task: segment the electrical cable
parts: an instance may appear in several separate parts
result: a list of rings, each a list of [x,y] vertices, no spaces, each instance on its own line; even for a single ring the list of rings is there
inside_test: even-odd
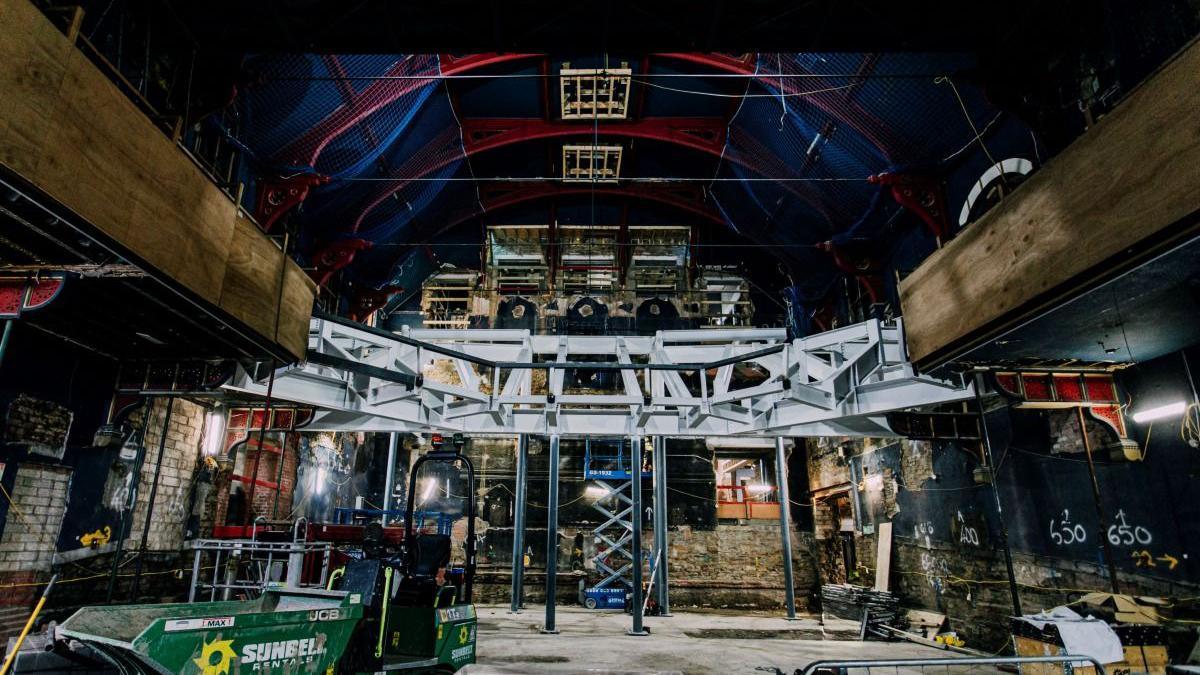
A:
[[[960,95],[955,84],[950,76],[942,76],[934,79],[935,84],[945,83],[949,84],[954,95],[966,120],[975,136],[975,139],[979,144],[991,166],[999,166],[995,159],[987,148],[979,131],[975,124]],[[999,176],[1003,182],[1007,183],[1002,171]]]
[[[69,584],[92,580],[109,576],[108,572],[56,581],[56,585],[63,584]],[[154,576],[170,574],[175,575],[179,575],[186,572],[191,573],[192,567],[186,568],[178,568],[154,572],[142,572],[140,576]],[[21,583],[0,584],[0,589],[24,588],[28,587],[43,586],[45,582],[19,582]],[[117,574],[118,578],[127,577],[133,577],[135,573]],[[201,567],[201,571],[212,570],[213,566]]]
[[[372,75],[318,76],[264,76],[255,81],[268,82],[336,82],[408,80],[526,80],[559,79],[561,75],[549,72],[545,73],[445,74]],[[779,79],[804,79],[821,80],[825,79],[882,80],[926,80],[947,77],[939,73],[821,73],[792,73],[781,72],[769,74],[769,77]],[[706,79],[753,80],[768,77],[755,72],[741,73],[644,73],[637,75],[635,79]],[[633,77],[623,73],[612,73],[602,70],[594,74],[596,78],[615,77]]]
[[[867,177],[761,177],[753,176],[741,178],[727,177],[678,177],[624,177],[619,180],[623,183],[687,183],[691,182],[768,183],[866,183],[870,181]],[[329,178],[331,182],[442,182],[446,183],[467,182],[537,183],[544,182],[561,183],[563,179],[559,176],[507,176],[471,177],[389,176],[385,177],[371,176]]]
[[[732,99],[766,98],[777,99],[782,99],[807,96],[844,90],[857,86],[857,83],[843,85],[800,92],[793,92],[789,93],[781,92],[777,94],[773,93],[753,94],[746,93],[740,94],[733,94],[685,89],[656,84],[634,78],[633,82],[649,87],[683,94]]]

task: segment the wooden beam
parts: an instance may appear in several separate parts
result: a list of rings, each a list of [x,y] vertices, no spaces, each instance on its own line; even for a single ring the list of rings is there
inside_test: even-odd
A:
[[[993,209],[922,263],[900,286],[910,356],[924,369],[949,361],[1029,319],[1140,264],[1196,232],[1200,206],[1200,138],[1196,115],[1200,107],[1200,42],[1186,49],[1135,90],[1114,110]]]
[[[0,165],[73,213],[96,236],[115,248],[132,263],[163,280],[218,318],[278,352],[303,357],[315,288],[307,276],[233,204],[184,153],[27,0],[0,0],[0,161]]]

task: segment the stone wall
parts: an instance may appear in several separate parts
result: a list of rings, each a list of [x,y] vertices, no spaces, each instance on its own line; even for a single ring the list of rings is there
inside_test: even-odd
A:
[[[184,541],[185,522],[188,517],[193,480],[200,460],[206,408],[182,399],[175,399],[167,427],[161,467],[146,547],[154,551],[174,551],[180,549]],[[165,399],[151,401],[146,410],[138,413],[130,422],[141,427],[145,421],[145,457],[142,467],[136,505],[129,536],[132,544],[140,545],[142,534],[156,472],[159,472],[158,455],[168,403]]]
[[[1107,538],[1123,593],[1180,598],[1200,596],[1200,576],[1190,561],[1196,557],[1193,503],[1186,495],[1195,488],[1194,451],[1180,440],[1177,422],[1160,423],[1167,431],[1156,430],[1153,451],[1142,461],[1128,461],[1129,455],[1101,450],[1114,444],[1112,431],[1088,421],[1087,430],[1096,454],[1095,470],[1107,523],[1099,523],[1075,410],[999,410],[988,413],[997,468],[995,472],[1022,611],[1032,613],[1076,600],[1085,592],[1111,590],[1108,570],[1101,562]],[[893,528],[889,585],[904,607],[945,613],[951,626],[971,646],[991,652],[1006,647],[1013,607],[993,489],[977,441],[927,443],[900,439],[811,439],[808,472],[814,500],[814,524],[821,581],[872,585],[877,565],[877,527],[887,521]],[[844,531],[837,521],[835,503],[845,519],[853,503],[858,515],[853,531]]]
[[[673,607],[713,607],[765,609],[777,609],[784,606],[785,600],[779,528],[777,521],[743,524],[722,524],[711,530],[684,526],[670,530],[668,534],[669,546],[671,602]],[[794,580],[797,607],[801,612],[810,608],[817,584],[814,562],[812,533],[792,529]],[[509,603],[511,592],[511,568],[496,566],[482,569],[477,579],[477,596],[481,602]],[[579,581],[588,579],[584,572],[566,570],[571,554],[565,543],[560,555],[561,568],[557,580],[559,603],[578,604]],[[530,603],[544,602],[544,572],[540,569],[526,570],[525,602]],[[653,549],[653,531],[644,530],[643,545],[648,552]],[[544,530],[529,530],[526,536],[534,541],[545,538]],[[568,542],[573,538],[571,533],[562,540]],[[572,531],[564,528],[564,536]]]
[[[17,470],[3,535],[0,542],[0,576],[8,583],[15,583],[33,578],[32,573],[49,569],[53,557],[67,502],[72,471],[66,467],[23,462]]]
[[[947,615],[950,625],[966,637],[972,645],[990,652],[1003,648],[1009,639],[1009,618],[1013,613],[1012,598],[1002,551],[997,549],[983,549],[967,552],[951,544],[899,538],[894,541],[892,587],[905,606],[926,608]],[[1029,614],[1074,601],[1087,589],[1107,590],[1109,583],[1106,571],[1096,564],[1013,552],[1014,572],[1023,613]],[[1193,597],[1199,592],[1196,584],[1174,582],[1142,575],[1119,573],[1122,593],[1166,597]]]
[[[18,466],[6,466],[5,471],[16,471],[0,547],[0,607],[27,607],[41,590],[37,584],[47,580],[66,508],[72,471],[66,467],[39,464],[27,461]],[[0,637],[12,636],[20,627],[19,622],[0,618]]]
[[[778,522],[771,521],[761,523],[721,524],[711,531],[682,527],[668,533],[670,567],[669,571],[673,606],[730,607],[765,609],[782,607],[785,599],[782,550]],[[817,585],[812,533],[796,531],[793,527],[792,540],[793,571],[797,608],[802,611],[810,607],[810,600]],[[646,541],[652,541],[652,532],[645,532]]]
[[[58,458],[62,457],[73,420],[73,413],[67,408],[56,403],[35,398],[21,392],[7,407],[3,438],[6,443],[23,446],[32,453]]]

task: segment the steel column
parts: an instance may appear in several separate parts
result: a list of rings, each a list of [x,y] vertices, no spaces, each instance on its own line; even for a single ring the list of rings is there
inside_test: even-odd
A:
[[[117,576],[121,562],[126,536],[126,523],[131,520],[136,503],[136,497],[140,482],[141,469],[144,463],[146,450],[145,443],[146,423],[143,422],[142,428],[131,432],[130,441],[133,433],[138,435],[138,448],[133,467],[125,503],[121,512],[116,533],[116,545],[109,576],[105,603],[111,604],[115,590]],[[148,421],[149,416],[152,411],[152,403],[146,406],[144,420]]]
[[[796,619],[792,553],[792,542],[790,534],[791,525],[790,520],[790,498],[788,486],[788,479],[784,441],[783,437],[777,437],[775,441],[776,457],[776,479],[779,492],[780,511],[781,547],[783,559],[783,565],[787,619],[792,620]]]
[[[998,469],[994,462],[990,433],[988,428],[982,394],[985,384],[983,373],[976,373],[974,377],[974,388],[983,439],[983,447],[990,475],[992,491],[997,518],[1000,529],[1001,544],[1004,554],[1009,587],[1014,616],[1021,616],[1022,612],[1018,587],[1016,582],[1006,522],[1003,514],[1001,501],[998,488]]]
[[[642,437],[634,435],[630,440],[630,462],[632,514],[630,521],[632,538],[631,542],[632,560],[632,595],[631,600],[632,628],[627,634],[637,636],[649,635],[643,626],[643,607],[642,532],[642,521],[643,517],[641,493],[642,489],[642,463],[641,459],[643,441]]]
[[[1107,535],[1108,529],[1108,520],[1102,504],[1102,498],[1094,463],[1092,450],[1086,427],[1086,423],[1082,406],[1076,406],[1078,424],[1082,442],[1085,452],[1087,464],[1099,526],[1098,537],[1101,542],[1107,568],[1110,578],[1110,585],[1114,595],[1120,595],[1120,588],[1111,543]]]
[[[383,526],[387,526],[389,522],[389,515],[386,513],[392,509],[393,496],[395,483],[395,464],[398,452],[399,440],[400,434],[397,432],[392,432],[389,438],[388,456],[383,499],[382,505],[384,513],[381,518]]]
[[[169,396],[160,435],[154,474],[148,499],[144,525],[135,568],[131,599],[136,600],[139,591],[144,559],[147,552],[147,544],[150,527],[152,521],[155,501],[161,474],[167,436],[173,410],[174,398]],[[149,411],[147,411],[146,427],[149,423]],[[136,511],[136,497],[132,508]]]
[[[670,616],[669,603],[668,569],[669,565],[668,518],[667,473],[666,448],[667,438],[658,435],[654,440],[654,510],[655,544],[659,554],[656,578],[654,582],[657,586],[657,598],[660,608],[660,616]]]
[[[519,435],[516,462],[516,479],[513,513],[513,541],[511,607],[513,613],[519,612],[523,603],[524,547],[524,539],[527,491],[528,455],[528,435]]]
[[[558,555],[558,538],[559,470],[560,446],[558,434],[551,434],[549,441],[550,448],[549,459],[548,503],[547,529],[545,618],[541,633],[555,634],[559,632],[555,626],[556,578]]]
[[[3,332],[0,336],[0,363],[1,365],[11,336],[14,321],[13,319],[9,319],[4,322]]]

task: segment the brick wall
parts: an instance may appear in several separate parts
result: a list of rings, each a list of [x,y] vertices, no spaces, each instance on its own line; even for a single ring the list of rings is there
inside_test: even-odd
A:
[[[777,608],[784,605],[784,586],[782,549],[778,522],[721,524],[712,530],[701,530],[683,526],[668,533],[672,606]],[[813,534],[792,529],[793,570],[797,607],[802,610],[808,608],[816,583]],[[647,542],[652,541],[652,531],[644,534]]]
[[[286,439],[282,446],[282,455],[269,449],[263,452],[259,462],[257,480],[265,484],[279,483],[278,498],[276,489],[261,484],[254,489],[253,502],[249,521],[261,515],[269,519],[288,519],[292,511],[299,459],[298,444],[300,433],[286,433]],[[230,473],[218,474],[209,495],[211,508],[206,509],[204,532],[210,532],[212,525],[225,525],[229,519],[229,501],[233,483],[230,479]],[[238,453],[246,455],[241,465],[247,477],[253,473],[259,435],[259,431],[251,431],[248,442],[239,446]],[[276,448],[285,435],[280,432],[267,432],[265,444],[270,448]],[[249,484],[239,484],[245,492],[248,499]]]
[[[11,496],[12,501],[0,546],[0,573],[30,572],[48,569],[52,558],[67,503],[71,472],[70,468],[25,462],[19,466]]]
[[[190,495],[200,456],[206,408],[182,399],[176,399],[172,407],[170,421],[167,427],[161,470],[147,542],[148,550],[169,551],[180,549],[184,541],[184,525],[189,513]],[[158,469],[158,451],[168,402],[160,399],[150,402],[147,410],[137,413],[130,422],[140,427],[147,418],[145,441],[145,458],[142,468],[137,500],[130,532],[131,544],[139,544],[147,512],[155,474]]]
[[[69,409],[50,401],[41,400],[21,393],[11,402],[6,412],[4,435],[5,442],[24,446],[31,452],[58,458],[62,457],[73,420],[73,414]]]

